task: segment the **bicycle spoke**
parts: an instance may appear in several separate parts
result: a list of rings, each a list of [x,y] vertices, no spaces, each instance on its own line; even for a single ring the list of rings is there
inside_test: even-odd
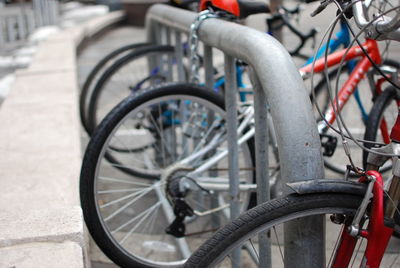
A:
[[[131,188],[127,189],[117,189],[109,190],[99,191],[96,193],[101,194],[118,193],[132,192],[136,192],[140,189],[143,189],[141,188]]]
[[[328,267],[330,267],[332,263],[334,256],[335,252],[337,251],[341,236],[341,235],[338,235],[334,245],[333,250],[328,262]],[[344,226],[340,229],[342,230],[338,233],[342,234],[342,233],[344,230]]]
[[[142,217],[147,217],[143,215],[148,215],[149,213],[155,209],[156,209],[159,204],[157,203],[153,205],[153,206],[142,212],[130,220],[128,222],[124,223],[115,229],[110,232],[113,234],[114,234],[121,230],[125,227],[127,226],[138,219],[142,219]],[[135,225],[134,229],[136,227]]]
[[[146,191],[144,191],[138,196],[134,199],[129,202],[120,208],[110,215],[104,219],[104,221],[108,221],[110,220],[119,214],[123,211],[128,207],[144,196],[154,188],[151,188]]]
[[[364,240],[365,239],[361,239],[361,241],[358,246],[356,251],[355,254],[353,252],[353,260],[350,267],[353,267],[354,264],[357,256],[360,250],[362,244]]]
[[[153,211],[160,207],[161,203],[162,202],[158,202],[148,209],[146,213],[142,214],[144,213],[139,214],[136,218],[140,217],[141,218],[139,222],[132,228],[131,229],[120,242],[121,244],[122,245],[131,234],[144,222]],[[122,228],[122,226],[120,227],[121,229],[131,223],[131,221],[128,221]]]
[[[149,188],[144,188],[141,190],[136,192],[125,196],[112,201],[101,205],[100,208],[102,209],[115,204],[123,201],[130,198],[135,197],[139,195],[146,194],[149,190]],[[151,191],[151,188],[150,189]]]
[[[249,243],[251,244],[252,252],[251,251],[250,256],[253,256],[251,257],[255,256],[256,258],[256,262],[258,265],[260,261],[259,260],[259,254],[258,254],[256,249],[252,241],[252,239],[249,239]]]
[[[148,186],[148,187],[152,185],[152,184],[143,183],[139,182],[129,181],[121,179],[112,178],[101,176],[99,176],[98,179],[101,180],[105,181],[116,182],[130,184],[141,186]]]
[[[278,243],[278,248],[281,256],[282,262],[283,263],[285,263],[284,259],[284,255],[282,250],[281,245],[279,241],[278,235],[276,229],[275,225],[273,228],[273,229],[277,243]]]

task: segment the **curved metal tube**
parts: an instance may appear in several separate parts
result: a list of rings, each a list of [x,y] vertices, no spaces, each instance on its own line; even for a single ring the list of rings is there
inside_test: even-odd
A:
[[[234,57],[242,60],[252,66],[268,98],[275,130],[277,134],[277,140],[281,164],[281,173],[283,178],[288,181],[299,181],[307,179],[319,179],[324,177],[323,162],[321,152],[321,145],[310,100],[299,72],[285,48],[272,37],[264,33],[238,24],[216,19],[207,19],[201,26],[199,32],[200,40],[207,45],[217,48]],[[160,23],[188,33],[192,22],[197,17],[195,13],[182,10],[163,5],[155,5],[150,8],[146,20],[147,35],[150,42],[155,40],[154,29]]]
[[[366,18],[363,2],[358,0],[355,0],[352,2],[356,1],[356,2],[353,6],[352,11],[353,9],[353,14],[355,21],[356,25],[360,28],[362,28],[366,26],[369,23],[367,19]]]

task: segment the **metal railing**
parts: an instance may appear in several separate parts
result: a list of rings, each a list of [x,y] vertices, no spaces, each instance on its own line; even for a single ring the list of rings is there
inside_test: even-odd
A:
[[[58,24],[59,14],[59,2],[55,0],[34,0],[30,2],[21,1],[15,4],[5,6],[4,4],[0,6],[0,46],[12,45],[16,43],[25,41],[28,37],[36,28],[48,25],[54,25]]]
[[[266,201],[269,195],[268,160],[268,135],[267,112],[271,113],[274,130],[276,134],[279,153],[281,178],[286,182],[301,181],[309,179],[320,179],[324,177],[323,164],[320,146],[320,141],[312,111],[310,100],[298,71],[285,48],[273,38],[263,33],[238,24],[216,19],[207,19],[201,25],[198,32],[199,38],[204,48],[205,84],[209,87],[213,86],[213,47],[224,52],[225,76],[226,81],[225,96],[227,111],[229,160],[230,176],[231,213],[235,218],[238,213],[238,165],[237,130],[236,91],[235,58],[248,63],[253,71],[255,120],[256,172],[258,197],[260,201]],[[197,14],[163,5],[155,5],[149,10],[146,20],[146,25],[148,41],[159,44],[168,44],[176,46],[178,70],[178,77],[183,77],[181,60],[183,36],[187,36],[191,25]],[[323,218],[314,218],[295,226],[285,227],[285,243],[291,243],[292,247],[285,247],[285,261],[292,260],[287,267],[311,267],[325,262],[322,232],[323,226]],[[304,247],[317,249],[315,259],[304,258]],[[316,239],[316,234],[320,235],[320,239]],[[264,262],[269,263],[267,257]],[[296,248],[296,244],[302,247]]]

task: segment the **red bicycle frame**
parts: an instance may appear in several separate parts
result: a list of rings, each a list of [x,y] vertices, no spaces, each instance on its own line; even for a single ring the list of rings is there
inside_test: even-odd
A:
[[[380,173],[375,170],[368,170],[365,175],[374,177],[374,181],[368,183],[374,183],[372,191],[373,197],[370,205],[369,218],[369,222],[366,229],[359,229],[355,235],[351,235],[348,229],[350,225],[346,224],[342,231],[339,244],[331,267],[336,268],[347,267],[350,263],[358,238],[361,237],[367,239],[367,244],[360,267],[377,268],[379,267],[388,244],[394,230],[394,214],[396,212],[400,196],[398,180],[400,179],[397,175],[393,176],[391,185],[385,202],[384,184],[383,179]],[[394,126],[391,131],[390,140],[398,145],[400,141],[400,111]],[[395,166],[393,174],[399,174],[399,166]],[[359,182],[366,182],[368,178],[362,177]],[[372,164],[371,169],[379,169]]]
[[[383,180],[381,174],[376,171],[368,171],[367,175],[374,177],[376,181],[374,182],[372,203],[369,222],[367,229],[360,231],[359,235],[367,240],[367,246],[363,257],[362,266],[360,267],[378,268],[380,264],[385,251],[393,232],[393,228],[385,226],[384,221],[384,203]],[[336,268],[348,267],[350,263],[356,244],[358,237],[356,236],[351,236],[349,232],[345,229],[349,226],[346,224],[342,232],[338,248],[331,267]],[[365,178],[360,179],[364,180]]]
[[[315,73],[320,73],[324,71],[326,67],[331,67],[340,64],[343,58],[344,62],[361,57],[361,59],[356,66],[350,75],[349,79],[345,83],[340,90],[338,94],[338,105],[335,97],[334,102],[336,110],[341,110],[347,102],[356,89],[358,84],[372,66],[372,64],[362,49],[358,46],[352,46],[349,50],[345,49],[328,55],[327,59],[323,58],[316,61],[314,65],[310,64],[301,68],[299,72],[306,73],[311,73],[313,69]],[[381,58],[379,48],[377,42],[371,39],[367,39],[362,45],[362,46],[368,54],[371,59],[377,64],[381,64]],[[336,115],[331,105],[325,115],[325,119],[331,124],[335,121]]]

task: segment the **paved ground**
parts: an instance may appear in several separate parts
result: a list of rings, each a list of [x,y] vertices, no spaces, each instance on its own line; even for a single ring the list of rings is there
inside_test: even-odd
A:
[[[143,29],[125,26],[117,29],[113,30],[88,46],[78,57],[78,64],[79,72],[78,77],[80,85],[82,85],[88,73],[101,57],[114,49],[122,45],[145,40],[144,37],[145,37]],[[303,30],[306,31],[315,25],[323,31],[332,19],[335,12],[333,9],[328,10],[316,18],[311,18],[307,16],[313,8],[309,7],[300,20],[299,24],[308,27]],[[354,111],[354,103],[352,102],[347,106],[352,108],[349,108],[345,112],[345,116],[351,120],[351,128],[360,138],[363,135],[362,124],[356,113]],[[92,261],[93,266],[98,268],[115,267],[111,264],[103,263],[107,260],[98,250],[94,245],[92,248]],[[260,16],[255,16],[247,22],[250,25],[261,30],[264,30],[264,15],[258,15]],[[360,162],[360,150],[356,147],[352,145],[352,153],[355,155],[356,161]],[[287,32],[284,32],[285,42],[291,45],[293,44],[293,38],[288,35]],[[310,43],[305,50],[306,54],[310,55],[312,50]],[[338,175],[329,171],[326,172],[327,177],[337,177]],[[87,136],[82,132],[83,145],[85,146],[87,141]],[[394,53],[389,55],[399,57],[398,48],[396,48]],[[345,159],[344,154],[338,154],[338,158]],[[301,60],[296,61],[301,66]],[[317,38],[316,44],[318,44],[318,40]]]

